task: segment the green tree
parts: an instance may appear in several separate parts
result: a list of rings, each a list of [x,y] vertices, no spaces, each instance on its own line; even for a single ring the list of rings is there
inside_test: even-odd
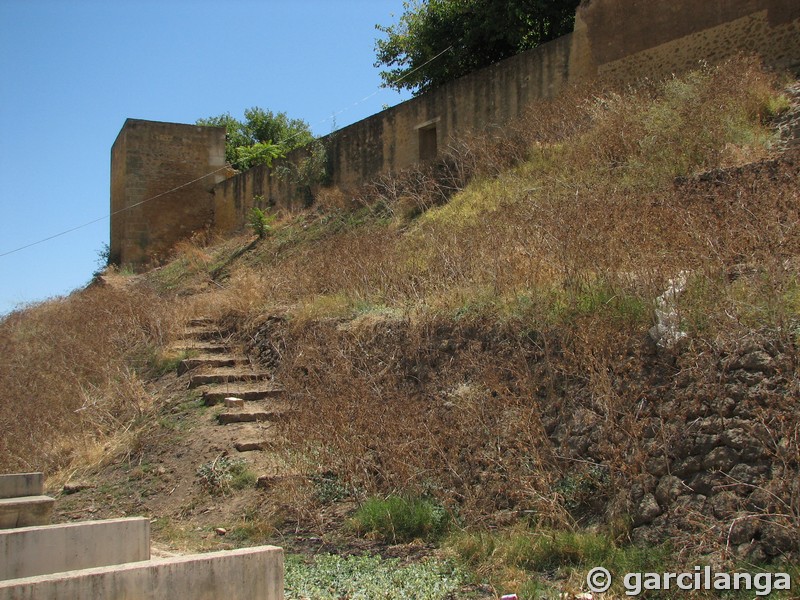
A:
[[[376,40],[376,67],[385,66],[389,68],[380,74],[385,86],[397,89],[409,89],[418,94],[473,71],[532,48],[570,32],[573,28],[575,11],[580,0],[409,0],[403,3],[405,11],[396,24],[388,26],[375,25],[387,37]]]
[[[235,118],[229,113],[197,120],[195,124],[203,126],[220,126],[226,128],[226,161],[238,169],[246,169],[259,164],[271,164],[272,159],[284,156],[287,152],[310,143],[314,138],[309,126],[305,121],[298,119],[291,119],[283,112],[276,113],[256,107],[245,110],[243,122]]]

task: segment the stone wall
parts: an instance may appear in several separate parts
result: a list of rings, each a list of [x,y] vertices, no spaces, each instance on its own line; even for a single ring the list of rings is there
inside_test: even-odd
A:
[[[435,158],[454,136],[470,131],[501,125],[517,116],[535,100],[555,97],[567,81],[570,61],[571,36],[564,37],[471,74],[321,138],[328,156],[329,184],[346,191],[385,173],[398,171],[409,166]],[[269,169],[258,167],[239,174],[214,188],[215,231],[225,234],[241,228],[255,196],[263,196],[267,205],[291,210],[307,205],[306,191],[286,177]],[[299,163],[305,156],[305,151],[299,150],[286,158],[289,163]]]
[[[570,72],[571,78],[599,76],[604,79],[627,82],[646,77],[660,78],[695,68],[702,61],[715,63],[742,52],[759,54],[766,63],[776,68],[797,70],[800,66],[800,5],[796,0],[718,0],[707,2],[692,0],[673,0],[669,2],[647,2],[643,0],[584,0],[577,11],[573,37],[573,59]]]
[[[110,260],[117,264],[141,267],[155,259],[165,257],[177,242],[213,223],[212,187],[225,178],[225,129],[220,128],[127,119],[111,151],[111,215]]]
[[[644,77],[662,77],[692,69],[702,61],[717,62],[741,52],[758,53],[773,67],[800,70],[800,4],[795,0],[738,0],[647,2],[643,0],[584,0],[577,12],[574,33],[471,74],[321,138],[326,150],[330,185],[346,192],[384,173],[394,172],[439,156],[454,136],[501,125],[524,112],[536,99],[557,97],[564,85],[597,77],[616,82],[628,82]],[[301,148],[272,169],[256,167],[219,183],[219,174],[157,200],[112,217],[111,256],[125,263],[143,264],[154,256],[164,256],[175,242],[213,221],[215,232],[225,235],[243,228],[250,208],[262,198],[263,205],[291,211],[309,205],[308,188],[287,175],[308,153]],[[213,170],[223,164],[223,133],[196,126],[127,121],[112,151],[112,213]]]
[[[693,0],[651,3],[640,0],[586,0],[577,11],[574,33],[476,72],[321,138],[327,150],[331,184],[346,191],[383,173],[394,172],[437,156],[453,136],[500,125],[518,116],[537,99],[556,97],[566,84],[597,77],[616,82],[628,82],[643,77],[661,77],[690,70],[702,61],[717,62],[741,52],[759,53],[768,64],[781,68],[800,69],[800,4],[793,0],[733,0],[698,3]],[[255,196],[262,195],[267,205],[291,210],[308,204],[304,192],[269,170],[260,167],[237,175],[214,189],[215,230],[226,235],[241,228]],[[289,157],[288,162],[302,161],[302,152]]]

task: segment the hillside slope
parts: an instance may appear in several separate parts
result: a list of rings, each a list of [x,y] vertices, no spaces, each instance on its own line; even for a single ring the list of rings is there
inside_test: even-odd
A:
[[[798,85],[764,72],[751,60],[742,60],[631,90],[576,89],[507,129],[456,143],[439,163],[376,181],[355,192],[320,191],[315,211],[283,216],[262,242],[248,237],[182,245],[171,262],[140,277],[111,273],[83,292],[11,315],[0,324],[3,382],[0,447],[6,469],[47,468],[56,491],[69,481],[56,506],[59,520],[141,513],[152,517],[155,537],[170,551],[269,542],[305,553],[374,551],[419,559],[443,548],[490,589],[535,589],[543,594],[580,588],[577,572],[604,558],[622,566],[664,568],[688,564],[786,564],[800,553],[800,379],[798,375],[800,320],[800,206],[798,195]],[[260,447],[239,452],[240,434],[217,415],[231,410],[206,403],[197,371],[174,371],[189,354],[175,344],[192,319],[202,318],[214,337],[254,373],[266,373],[282,395],[264,400],[261,412],[277,415],[247,426]],[[384,497],[422,499],[450,521],[447,537],[431,523],[408,538],[379,524],[365,525],[356,509]],[[459,593],[492,595],[488,588],[473,587]],[[647,547],[655,566],[632,552]]]

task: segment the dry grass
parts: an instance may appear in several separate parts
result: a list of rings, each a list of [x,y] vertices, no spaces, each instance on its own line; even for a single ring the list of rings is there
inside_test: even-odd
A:
[[[289,316],[288,347],[278,375],[302,410],[287,437],[320,468],[333,470],[357,496],[389,493],[431,495],[471,523],[530,517],[539,523],[569,528],[596,519],[615,521],[631,509],[610,490],[623,489],[643,470],[642,428],[637,407],[663,366],[643,375],[655,299],[680,272],[690,272],[688,290],[679,303],[683,322],[699,354],[722,337],[735,338],[754,328],[787,332],[797,324],[800,241],[796,168],[790,159],[732,171],[732,167],[769,156],[771,135],[766,118],[780,92],[777,80],[749,61],[739,61],[677,79],[622,92],[582,89],[556,104],[536,107],[532,116],[514,126],[504,152],[497,136],[461,141],[438,166],[384,178],[362,191],[360,209],[298,215],[281,223],[271,237],[234,266],[219,299],[246,321],[275,309]],[[572,449],[566,441],[578,437],[588,446]]]
[[[739,61],[660,84],[651,83],[624,93],[582,88],[554,102],[534,107],[529,117],[500,132],[466,138],[451,144],[450,152],[436,165],[381,178],[354,196],[362,208],[312,212],[285,219],[253,254],[232,266],[221,301],[238,315],[257,314],[272,306],[297,307],[300,313],[321,314],[315,307],[328,303],[334,316],[358,315],[370,306],[406,310],[421,308],[456,312],[481,306],[494,313],[518,312],[520,305],[544,304],[555,310],[582,302],[587,289],[602,288],[614,295],[649,303],[663,290],[667,280],[684,269],[719,274],[741,262],[769,260],[773,268],[797,251],[796,191],[783,180],[759,180],[755,187],[744,181],[716,189],[694,184],[675,185],[676,178],[759,159],[769,154],[770,133],[765,120],[779,94],[776,80],[749,61]],[[342,194],[331,190],[324,200],[327,206],[345,205]]]
[[[462,523],[499,525],[524,521],[566,530],[590,523],[623,523],[631,509],[622,493],[642,476],[649,451],[644,446],[645,400],[660,401],[659,393],[679,395],[681,377],[700,379],[701,365],[715,375],[723,346],[757,329],[780,337],[788,362],[797,363],[796,336],[800,298],[800,226],[796,157],[735,170],[731,168],[770,156],[769,114],[780,104],[778,80],[746,59],[679,78],[623,91],[582,88],[538,107],[507,130],[461,139],[437,165],[382,178],[354,195],[329,190],[319,202],[328,210],[283,216],[265,241],[240,238],[209,246],[196,240],[185,244],[176,259],[148,276],[160,294],[185,294],[176,313],[166,309],[154,293],[95,290],[10,316],[0,326],[2,380],[13,382],[0,399],[7,469],[65,465],[76,446],[126,427],[148,401],[142,391],[142,367],[176,320],[203,315],[229,323],[246,338],[272,314],[280,314],[281,363],[276,375],[300,411],[288,425],[286,451],[309,468],[331,473],[348,493],[362,499],[375,494],[432,497]],[[656,299],[679,273],[686,272],[689,286],[677,304],[690,344],[684,355],[658,358],[646,341]],[[771,450],[787,473],[797,473],[798,440],[786,406],[764,416],[780,442]],[[797,490],[788,474],[769,491],[786,503],[796,502]],[[302,505],[306,489],[291,506],[298,519],[313,519],[311,503]],[[795,532],[800,525],[797,515],[775,506],[786,518],[778,524]],[[10,409],[21,398],[32,398],[23,415]],[[664,452],[680,428],[664,433]],[[787,418],[779,427],[769,420],[778,414]]]
[[[135,418],[142,415],[152,401],[142,383],[159,363],[160,350],[173,333],[174,324],[168,306],[153,294],[138,288],[94,287],[61,299],[51,300],[10,314],[0,322],[0,379],[3,383],[0,395],[0,471],[44,470],[50,473],[67,465],[78,456],[85,461],[96,460],[96,455],[112,448],[111,436],[123,433]]]

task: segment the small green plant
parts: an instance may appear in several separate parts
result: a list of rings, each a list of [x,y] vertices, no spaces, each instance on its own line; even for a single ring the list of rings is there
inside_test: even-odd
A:
[[[271,230],[272,228],[272,223],[276,220],[276,215],[267,212],[256,206],[251,209],[248,220],[249,225],[253,230],[259,239],[264,239]]]
[[[232,528],[228,530],[227,539],[238,544],[242,544],[265,543],[276,531],[274,522],[270,517],[263,514],[257,509],[253,507],[246,510],[242,516],[242,520]]]
[[[791,109],[791,101],[787,95],[783,94],[770,94],[765,103],[763,111],[765,120],[773,119],[781,115]]]
[[[607,496],[610,483],[608,470],[599,465],[592,465],[585,469],[576,469],[564,475],[555,485],[555,489],[563,499],[564,505],[570,512],[588,508],[599,501],[603,502]]]
[[[326,472],[311,477],[315,487],[314,493],[319,502],[330,503],[340,501],[347,498],[350,494],[348,488],[338,477],[334,472]]]
[[[352,528],[360,535],[365,535],[394,543],[410,542],[416,539],[431,539],[443,534],[449,522],[449,515],[444,508],[431,500],[393,495],[385,499],[373,497],[367,500],[354,514],[350,523]]]
[[[200,466],[196,471],[202,486],[212,493],[220,493],[224,495],[232,490],[240,490],[254,485],[257,479],[256,475],[249,470],[247,462],[242,459],[233,459],[223,456],[219,456],[213,460]]]
[[[315,194],[320,187],[330,183],[330,172],[328,166],[328,153],[325,144],[319,140],[315,140],[307,144],[305,156],[295,161],[289,160],[283,162],[275,171],[278,176],[294,183],[298,194],[303,198],[307,208],[313,203]]]

